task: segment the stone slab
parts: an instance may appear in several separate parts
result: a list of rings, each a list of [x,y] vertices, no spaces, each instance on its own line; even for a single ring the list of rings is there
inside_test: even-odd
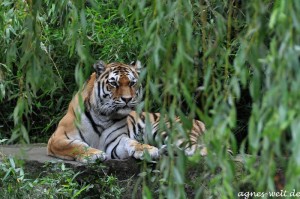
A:
[[[24,160],[27,165],[34,165],[34,167],[41,168],[46,162],[55,163],[63,163],[79,170],[89,170],[89,165],[81,163],[74,161],[64,160],[53,157],[47,155],[46,150],[47,152],[47,145],[43,143],[42,144],[16,145],[0,145],[0,160],[5,157],[13,157],[19,159]],[[108,160],[101,163],[101,171],[106,174],[113,174],[121,179],[125,179],[137,175],[140,171],[140,167],[141,161],[135,160],[134,158],[130,158],[125,160]]]
[[[0,148],[0,154],[4,155],[8,157],[12,157],[28,161],[35,161],[40,163],[51,162],[55,163],[56,162],[63,162],[77,166],[79,166],[83,164],[74,161],[62,160],[49,156],[46,153],[47,149],[47,145],[42,143],[40,144],[20,145],[21,144],[15,145],[1,145]]]

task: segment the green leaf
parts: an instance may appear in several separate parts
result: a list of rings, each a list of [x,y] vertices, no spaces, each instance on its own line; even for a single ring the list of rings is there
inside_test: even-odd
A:
[[[10,165],[12,169],[15,169],[15,163],[13,158],[9,158]]]

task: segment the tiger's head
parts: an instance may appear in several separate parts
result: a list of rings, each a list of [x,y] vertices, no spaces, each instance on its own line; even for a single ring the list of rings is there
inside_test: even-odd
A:
[[[98,112],[103,115],[114,117],[126,116],[135,108],[142,98],[142,88],[138,84],[138,80],[141,67],[140,61],[135,62],[128,65],[120,63],[114,63],[106,64],[102,61],[99,61],[93,65],[96,72],[96,79],[94,83],[94,97],[95,107]]]

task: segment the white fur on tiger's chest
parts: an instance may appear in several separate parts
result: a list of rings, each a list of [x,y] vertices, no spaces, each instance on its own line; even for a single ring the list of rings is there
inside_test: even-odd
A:
[[[81,124],[79,128],[79,129],[81,132],[82,138],[83,136],[83,141],[85,141],[89,146],[94,147],[98,144],[100,139],[99,135],[95,132],[92,125],[87,117],[83,114],[81,118]],[[97,128],[100,130],[102,129]]]
[[[128,137],[127,132],[127,123],[126,118],[121,120],[120,120],[113,125],[103,131],[98,147],[98,148],[106,153],[109,159],[113,158],[111,155],[114,150],[118,150],[118,157],[122,159],[128,157],[128,152],[126,151],[120,151],[119,149],[124,147],[118,147],[121,143],[121,139],[124,137]]]
[[[110,160],[111,158],[111,152],[120,142],[122,137],[127,136],[127,121],[126,117],[122,119],[116,120],[105,118],[101,118],[92,112],[90,112],[91,115],[89,119],[86,114],[82,114],[81,120],[81,124],[79,128],[82,134],[84,141],[91,147],[96,148],[105,152]],[[127,151],[119,151],[118,154],[119,156],[128,157]],[[92,117],[92,122],[90,121]]]

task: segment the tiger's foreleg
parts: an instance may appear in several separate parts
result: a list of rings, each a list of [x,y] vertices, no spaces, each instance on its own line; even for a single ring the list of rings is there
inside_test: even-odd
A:
[[[166,131],[162,131],[159,127],[159,123],[161,119],[161,115],[158,113],[149,113],[143,112],[142,114],[138,114],[132,111],[127,119],[128,127],[128,131],[130,138],[135,140],[139,139],[147,143],[153,143],[158,145],[163,144],[162,151],[167,151],[165,146],[167,143],[184,151],[187,156],[192,156],[198,149],[200,153],[203,156],[207,155],[207,151],[204,144],[198,144],[205,131],[205,124],[198,120],[193,120],[193,125],[191,130],[187,134],[187,138],[179,138],[175,140],[171,143],[169,139],[169,135]],[[151,125],[151,130],[146,133],[146,119],[148,118]],[[171,124],[167,119],[163,119],[167,128],[170,128]],[[177,117],[175,121],[178,123],[182,123],[179,117]]]
[[[189,140],[184,147],[184,151],[187,156],[191,156],[192,155],[199,149],[200,155],[202,156],[206,156],[207,154],[207,149],[205,145],[203,144],[199,144],[199,140],[202,135],[203,135],[205,131],[205,127],[204,123],[198,120],[193,120],[193,126],[191,130],[188,134],[189,138]],[[181,144],[177,144],[178,147]]]
[[[160,129],[157,128],[157,124],[159,123],[155,122],[152,125],[152,133],[151,131],[154,140],[158,142],[162,142],[162,144],[166,144],[168,143],[174,147],[176,147],[179,149],[184,151],[185,155],[190,156],[194,155],[198,150],[201,156],[206,156],[207,154],[207,149],[203,142],[201,142],[201,139],[205,131],[205,127],[204,123],[198,120],[193,120],[193,124],[192,129],[188,132],[187,133],[187,137],[183,138],[178,138],[174,140],[174,141],[170,143],[168,133],[165,131],[160,132]],[[166,120],[166,124],[169,129],[170,127],[170,123]],[[180,119],[176,117],[176,122],[181,123]]]
[[[70,133],[65,132],[63,127],[58,127],[58,128],[48,141],[47,152],[48,155],[68,160],[75,160],[82,163],[93,162],[97,159],[101,160],[102,161],[106,159],[107,158],[105,152],[102,151],[91,147],[79,137],[76,137],[76,132]]]

